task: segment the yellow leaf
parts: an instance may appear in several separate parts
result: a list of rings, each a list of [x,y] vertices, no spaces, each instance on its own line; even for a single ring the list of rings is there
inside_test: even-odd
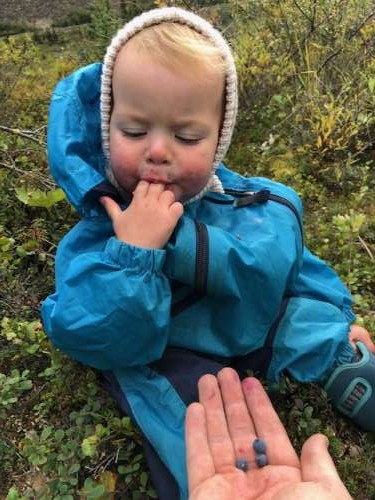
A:
[[[95,491],[97,494],[95,497],[96,500],[115,500],[115,496],[117,479],[118,475],[110,471],[105,471],[98,476],[95,480],[91,479],[90,486],[84,486],[80,493],[79,500],[86,500],[89,498],[91,498],[90,493],[92,494],[92,489],[97,490],[99,487],[101,491],[99,494]]]
[[[106,471],[99,475],[99,476],[96,481],[99,485],[103,485],[105,488],[105,496],[103,496],[103,500],[114,500],[115,496],[117,479],[118,475],[113,472],[109,471]]]

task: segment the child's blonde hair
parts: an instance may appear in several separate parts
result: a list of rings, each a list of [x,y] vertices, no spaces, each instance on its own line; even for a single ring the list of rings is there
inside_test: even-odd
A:
[[[201,71],[214,75],[225,75],[227,67],[218,47],[213,44],[208,38],[194,30],[188,26],[172,22],[164,22],[159,24],[148,27],[139,32],[128,41],[126,45],[131,46],[141,54],[151,55],[160,63],[171,69],[184,70],[188,69],[197,72]]]

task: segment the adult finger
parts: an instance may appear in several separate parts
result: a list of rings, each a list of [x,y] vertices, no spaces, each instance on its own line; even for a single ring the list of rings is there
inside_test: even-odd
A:
[[[252,449],[251,444],[257,436],[254,425],[250,416],[244,397],[240,380],[236,371],[230,368],[224,368],[219,372],[217,377],[219,382],[229,431],[235,451],[236,457],[245,459],[254,462],[254,452]]]
[[[215,474],[215,469],[208,442],[204,407],[199,403],[193,403],[187,408],[185,424],[186,452],[189,492],[192,491],[204,481]]]
[[[299,459],[290,441],[285,429],[261,383],[255,378],[251,377],[243,380],[242,385],[249,412],[255,427],[257,436],[265,440],[267,448],[268,463],[272,465],[285,465],[295,467],[299,467]]]
[[[350,499],[351,497],[341,480],[333,461],[328,451],[328,440],[323,434],[315,434],[308,439],[304,444],[302,448],[301,459],[301,471],[303,481],[317,482],[332,492],[332,498],[336,498],[342,500]]]
[[[375,346],[374,342],[370,339],[364,339],[363,342],[369,351],[375,354]]]
[[[353,324],[351,327],[349,335],[350,342],[355,350],[358,351],[356,344],[357,340],[363,342],[369,351],[375,353],[375,346],[373,341],[372,341],[370,333],[364,328],[358,325]]]
[[[107,196],[103,196],[99,198],[100,203],[102,204],[108,215],[111,219],[113,221],[116,216],[120,213],[122,212],[121,207],[111,198]]]
[[[227,424],[219,387],[216,377],[212,375],[205,375],[198,381],[199,399],[205,410],[207,430],[208,440],[216,472],[225,472],[228,468],[233,469],[235,462],[235,456],[234,451],[228,430]]]

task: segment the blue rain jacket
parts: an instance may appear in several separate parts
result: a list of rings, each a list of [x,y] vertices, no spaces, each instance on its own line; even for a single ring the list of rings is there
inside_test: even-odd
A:
[[[47,334],[55,346],[76,360],[100,370],[112,371],[128,401],[134,418],[178,483],[182,499],[187,497],[184,438],[185,403],[169,379],[152,368],[168,347],[183,348],[215,359],[228,360],[261,351],[267,341],[271,347],[265,373],[269,381],[277,381],[284,371],[300,381],[323,381],[337,364],[349,362],[353,355],[348,339],[349,324],[354,320],[349,292],[332,269],[312,254],[303,244],[301,200],[291,188],[264,178],[244,178],[221,165],[217,172],[226,190],[226,194],[210,193],[187,207],[165,249],[143,249],[121,242],[115,237],[111,222],[98,202],[98,194],[112,193],[104,174],[105,161],[101,150],[99,100],[101,64],[94,64],[79,70],[58,84],[52,96],[48,134],[48,154],[52,174],[82,218],[59,244],[56,260],[56,291],[43,302],[42,315]]]

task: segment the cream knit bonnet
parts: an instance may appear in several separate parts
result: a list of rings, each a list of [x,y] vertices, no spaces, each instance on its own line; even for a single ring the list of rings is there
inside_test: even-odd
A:
[[[212,174],[205,188],[187,202],[187,204],[200,198],[208,191],[223,192],[223,187],[215,172],[217,167],[225,155],[230,144],[237,112],[237,76],[233,57],[229,46],[221,34],[207,21],[197,15],[180,8],[168,7],[148,11],[134,18],[117,32],[107,49],[103,64],[101,86],[101,96],[100,101],[102,142],[103,150],[107,160],[106,173],[109,180],[119,191],[123,192],[112,172],[110,164],[109,137],[109,126],[112,107],[112,77],[115,60],[122,46],[133,36],[145,28],[164,22],[173,22],[186,25],[206,37],[219,51],[222,56],[226,66],[225,83],[225,106],[222,126],[220,131],[217,149],[212,167]]]

